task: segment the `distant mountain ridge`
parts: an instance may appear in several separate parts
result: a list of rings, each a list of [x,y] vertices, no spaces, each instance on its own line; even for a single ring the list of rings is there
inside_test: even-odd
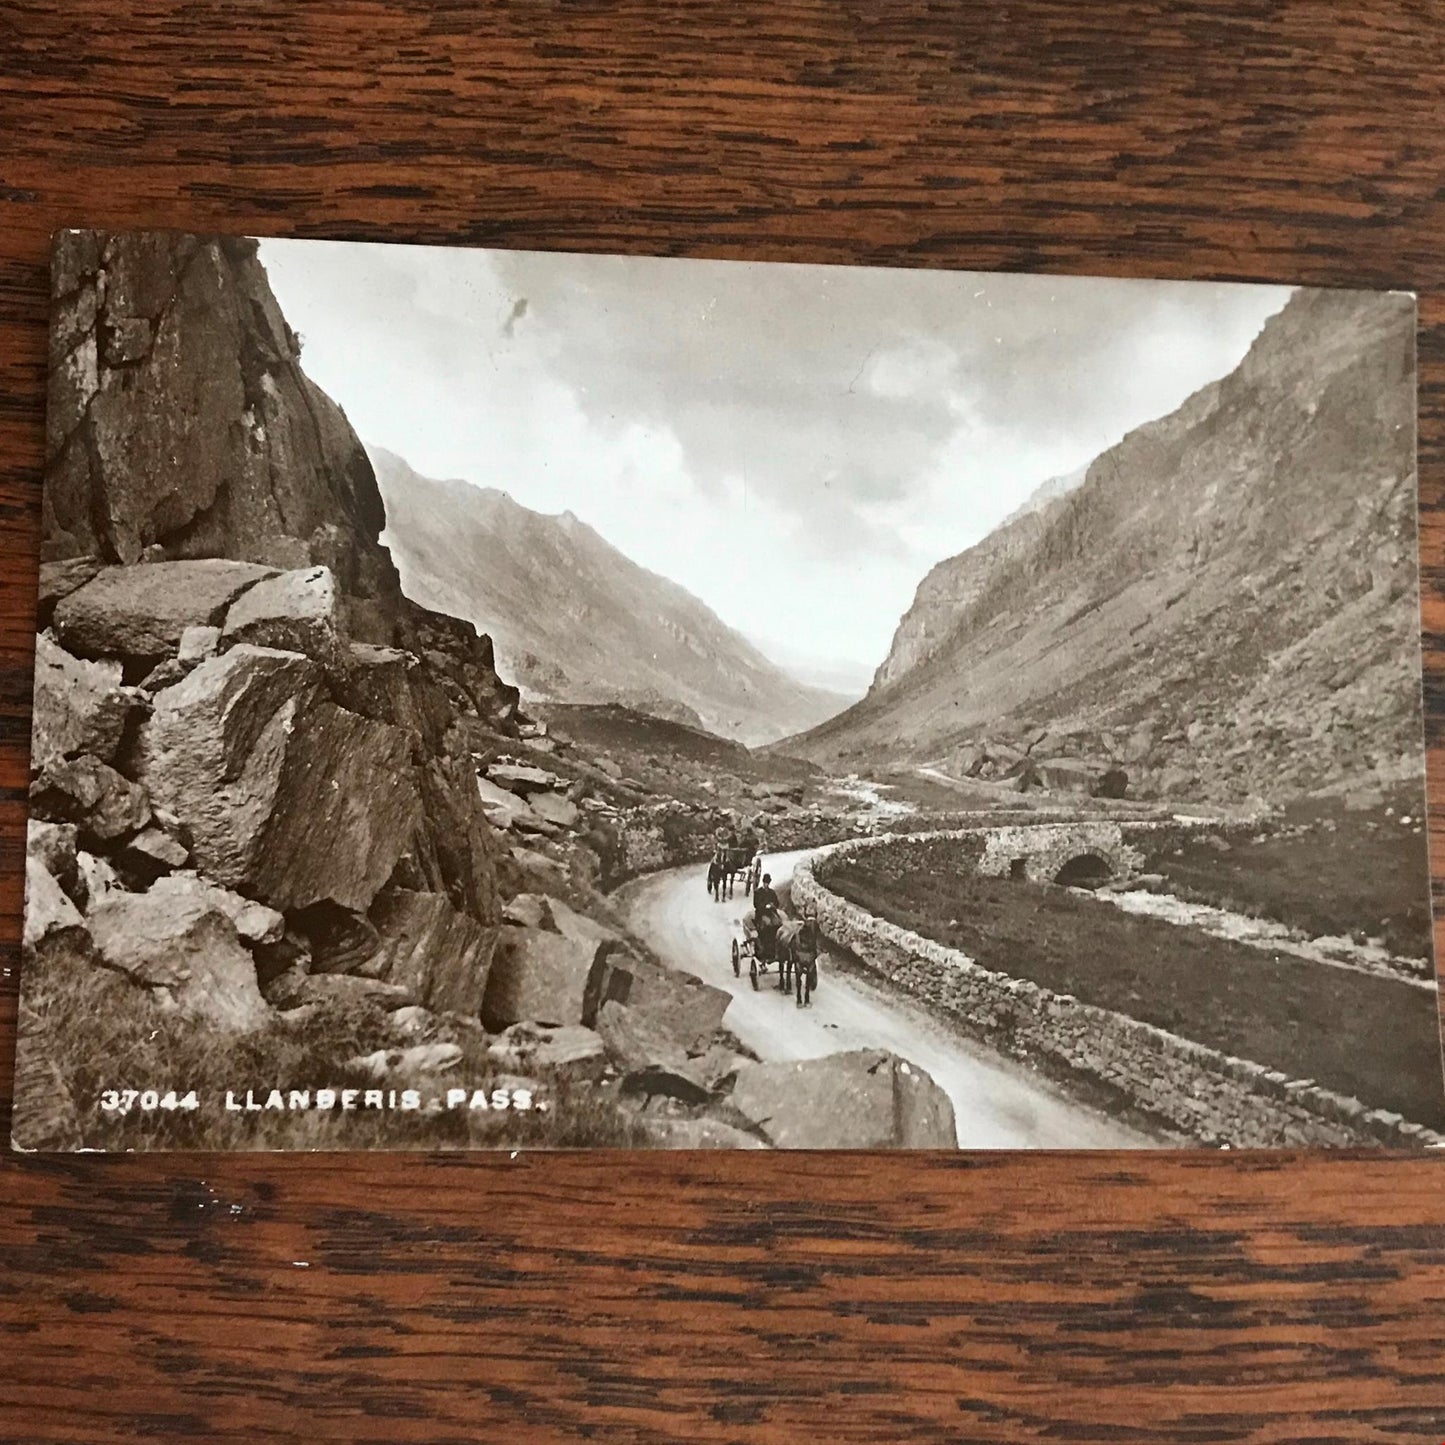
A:
[[[553,517],[532,511],[501,490],[423,476],[393,452],[371,445],[370,455],[386,505],[386,537],[408,595],[434,609],[464,618],[492,636],[501,672],[531,696],[566,702],[618,703],[755,746],[812,726],[844,707],[847,698],[797,682],[680,585],[634,563],[569,511]]]
[[[1087,468],[1045,481],[993,531],[969,549],[936,565],[919,585],[913,604],[900,622],[887,656],[875,674],[871,690],[884,687],[929,657],[948,639],[960,613],[976,599],[996,575],[1030,546],[1042,532],[1048,512],[1084,481]]]
[[[1092,463],[1081,486],[1004,526],[926,577],[867,698],[786,747],[825,765],[859,766],[880,754],[965,768],[992,744],[1119,765],[1128,769],[1133,793],[1222,799],[1297,794],[1418,772],[1421,743],[1414,466],[1414,307],[1409,296],[1301,290],[1271,319],[1233,373],[1199,390],[1170,415],[1139,427]]]

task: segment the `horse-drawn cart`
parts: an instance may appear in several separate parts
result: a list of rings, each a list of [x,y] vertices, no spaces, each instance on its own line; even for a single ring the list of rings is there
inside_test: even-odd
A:
[[[816,920],[811,914],[801,919],[784,920],[775,914],[771,922],[765,917],[761,927],[751,910],[742,920],[742,938],[734,937],[730,948],[735,978],[741,976],[743,961],[747,962],[752,988],[759,989],[759,978],[775,972],[780,992],[795,990],[799,1007],[808,1006],[818,981],[819,935]]]
[[[736,884],[741,881],[745,894],[749,896],[756,887],[761,866],[761,859],[752,846],[719,846],[715,850],[708,867],[707,884],[710,895],[718,902],[733,897]]]

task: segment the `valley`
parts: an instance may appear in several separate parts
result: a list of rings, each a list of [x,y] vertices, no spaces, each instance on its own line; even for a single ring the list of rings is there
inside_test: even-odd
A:
[[[37,637],[15,1138],[20,1148],[835,1147],[1433,1146],[1445,1121],[1429,940],[1415,578],[1410,311],[1403,298],[1302,291],[1267,322],[1238,366],[1073,473],[1047,482],[991,535],[928,572],[862,700],[803,686],[679,585],[632,562],[572,512],[536,513],[502,491],[421,476],[396,454],[363,446],[344,411],[308,377],[252,241],[68,232],[56,252],[54,357]],[[368,1114],[355,1129],[306,1109],[97,1111],[104,1079],[183,1075],[208,1099],[320,1089],[416,1096],[417,1108]],[[732,963],[734,944],[763,969],[817,964],[817,995],[794,998]],[[750,913],[736,880],[753,863],[783,894],[776,932]],[[457,1112],[451,1097],[535,1101]]]

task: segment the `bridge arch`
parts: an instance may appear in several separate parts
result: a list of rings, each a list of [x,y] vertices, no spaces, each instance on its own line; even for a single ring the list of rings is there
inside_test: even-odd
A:
[[[1053,882],[1058,885],[1068,887],[1096,888],[1114,877],[1114,868],[1099,852],[1089,851],[1076,854],[1063,863],[1054,875]]]

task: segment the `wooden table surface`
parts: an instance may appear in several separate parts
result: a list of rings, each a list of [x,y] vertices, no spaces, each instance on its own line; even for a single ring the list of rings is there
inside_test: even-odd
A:
[[[1440,1441],[1445,1434],[1445,1161],[1269,1156],[637,1156],[4,1158],[0,1163],[0,1438],[9,1441],[1032,1441]],[[0,1074],[8,1088],[13,1040],[43,406],[47,235],[80,224],[783,259],[1406,287],[1421,291],[1423,559],[1431,742],[1442,718],[1442,389],[1445,385],[1445,9],[1404,0],[1099,3],[597,0],[469,3],[8,0],[0,9],[0,876],[6,972],[0,1002]]]

